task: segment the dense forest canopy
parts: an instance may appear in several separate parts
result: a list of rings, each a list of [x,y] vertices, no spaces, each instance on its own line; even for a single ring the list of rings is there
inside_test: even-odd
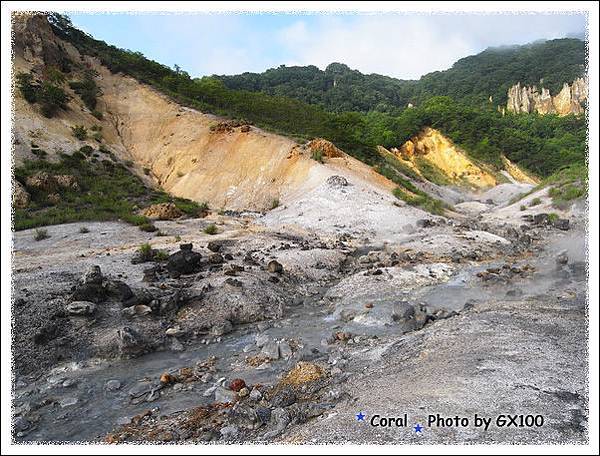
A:
[[[461,60],[445,74],[463,74],[465,80],[456,79],[443,90],[442,84],[435,89],[413,108],[400,110],[372,109],[372,102],[366,101],[365,88],[350,86],[343,100],[349,105],[340,112],[329,112],[314,99],[310,104],[288,94],[269,94],[250,86],[248,90],[228,87],[221,78],[209,77],[194,79],[179,68],[173,69],[144,57],[141,53],[121,49],[94,38],[75,28],[67,17],[55,14],[48,17],[57,35],[70,42],[84,54],[95,56],[114,73],[121,72],[153,86],[183,104],[208,112],[244,120],[266,129],[300,139],[322,137],[333,142],[348,153],[372,165],[380,164],[381,158],[375,149],[378,144],[387,147],[398,146],[427,126],[439,129],[474,157],[500,167],[502,154],[541,176],[548,175],[574,162],[585,162],[587,126],[585,117],[526,114],[501,116],[491,104],[470,103],[468,97],[455,95],[469,92],[472,82],[479,76],[470,74],[468,68],[477,66],[473,59],[485,57],[497,62],[495,66],[499,76],[490,75],[487,81],[502,80],[513,71],[502,66],[506,59],[497,56],[506,52],[510,55],[529,53],[529,58],[510,58],[509,62],[527,61],[550,67],[554,64],[545,52],[552,46],[567,47],[574,46],[575,54],[579,53],[578,40],[561,40],[501,51],[487,51],[477,56]],[[404,96],[400,86],[408,87],[415,82],[404,82],[383,76],[367,77],[340,64],[331,64],[325,72],[346,81],[363,81],[371,87],[389,91],[389,98],[396,97],[400,101]],[[306,94],[318,91],[319,83],[307,76],[324,73],[314,67],[304,67],[301,71],[312,84],[304,87]],[[296,70],[284,67],[272,71],[270,78],[275,81],[281,76],[281,83],[290,79],[286,72]],[[533,79],[547,72],[541,71],[526,73]],[[531,55],[537,49],[543,49],[542,57],[536,58]],[[554,75],[556,81],[576,74]],[[364,108],[358,109],[354,104],[364,102]],[[489,95],[486,89],[480,88],[482,94]],[[436,91],[444,92],[441,97]],[[398,87],[398,94],[392,87]]]
[[[332,112],[355,111],[366,111],[396,112],[405,108],[410,103],[416,106],[433,96],[450,96],[457,100],[480,105],[487,104],[491,95],[494,106],[506,104],[508,88],[519,82],[525,85],[542,85],[555,94],[562,88],[564,82],[570,83],[585,73],[585,43],[577,39],[559,39],[518,46],[491,48],[476,55],[460,59],[448,70],[430,73],[417,80],[402,80],[376,74],[363,74],[340,63],[332,63],[323,71],[314,66],[282,66],[260,73],[246,73],[230,76],[217,76],[229,89],[259,91],[274,95],[289,96],[311,104],[317,104]]]

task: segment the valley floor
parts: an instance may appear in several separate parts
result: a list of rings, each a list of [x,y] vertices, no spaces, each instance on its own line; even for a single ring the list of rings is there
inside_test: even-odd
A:
[[[338,443],[543,443],[586,442],[587,436],[587,348],[585,211],[578,203],[571,209],[568,231],[531,221],[547,207],[545,203],[525,214],[507,207],[489,208],[480,216],[409,218],[410,223],[400,228],[333,223],[325,227],[314,211],[307,226],[293,222],[294,207],[278,208],[266,216],[251,213],[212,215],[207,218],[156,222],[159,237],[118,222],[69,224],[46,227],[50,237],[35,242],[33,229],[14,233],[13,279],[14,437],[17,441],[136,441]],[[505,415],[543,415],[541,427],[498,427],[495,418]],[[470,419],[468,426],[428,427],[429,414]],[[373,427],[371,417],[399,417],[409,418],[403,427]],[[138,248],[145,242],[171,255],[140,259]],[[487,431],[473,424],[474,414],[493,419]],[[71,302],[97,299],[92,309],[69,306]],[[219,232],[211,236],[202,230],[214,222]],[[365,422],[355,419],[359,413],[366,415]]]

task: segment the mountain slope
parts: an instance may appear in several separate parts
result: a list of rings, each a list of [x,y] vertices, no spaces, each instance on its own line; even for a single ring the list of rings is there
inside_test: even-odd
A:
[[[363,74],[340,63],[332,63],[323,71],[313,66],[280,67],[267,70],[263,73],[245,73],[238,75],[217,77],[230,89],[260,91],[270,94],[293,97],[308,103],[318,104],[331,111],[359,111],[366,112],[372,110],[387,112],[405,108],[408,103],[419,104],[431,96],[444,95],[475,104],[485,103],[491,96],[494,104],[505,105],[509,87],[519,82],[524,85],[544,84],[553,94],[558,93],[564,83],[570,83],[583,75],[585,64],[585,42],[575,39],[558,39],[519,46],[490,48],[478,54],[458,60],[450,69],[426,74],[418,80],[401,80],[376,74]]]

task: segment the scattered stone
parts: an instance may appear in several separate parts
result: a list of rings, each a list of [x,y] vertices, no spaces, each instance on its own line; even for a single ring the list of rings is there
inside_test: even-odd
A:
[[[559,265],[565,265],[567,264],[569,259],[566,250],[560,251],[556,258],[556,264]]]
[[[214,336],[221,336],[229,333],[233,330],[233,326],[231,322],[228,320],[223,320],[223,321],[217,324],[213,325],[211,329],[210,334]]]
[[[31,427],[31,423],[25,418],[21,416],[19,416],[14,418],[13,423],[14,430],[17,432],[23,432],[27,430]]]
[[[341,176],[337,175],[333,175],[328,178],[327,177],[326,183],[328,186],[336,188],[348,186],[349,185],[347,179]]]
[[[242,288],[244,283],[239,280],[230,277],[226,279],[224,283],[233,287],[238,288]]]
[[[271,417],[271,409],[264,407],[256,407],[255,412],[259,422],[262,424],[266,424],[270,421]],[[252,390],[255,391],[257,390]]]
[[[232,380],[229,386],[230,389],[236,392],[238,392],[243,388],[245,388],[246,384],[244,380],[242,379],[237,378],[237,379]]]
[[[81,284],[86,284],[101,285],[103,280],[103,276],[101,272],[101,269],[99,265],[91,265],[88,269],[84,274],[81,279]]]
[[[240,272],[244,271],[244,267],[242,266],[237,265],[233,264],[228,264],[223,267],[223,273],[226,275],[231,276],[235,276]]]
[[[221,250],[222,246],[222,242],[216,241],[209,241],[206,248],[211,251],[214,252],[218,252]]]
[[[256,346],[259,348],[263,347],[265,345],[270,341],[270,337],[266,334],[260,334],[256,336]]]
[[[107,391],[116,391],[120,389],[121,387],[121,383],[119,380],[113,379],[111,380],[110,380],[106,383],[105,387]]]
[[[237,401],[237,394],[236,392],[219,386],[215,388],[214,392],[215,394],[215,402],[220,403],[229,403]]]
[[[552,222],[552,226],[556,228],[564,231],[568,231],[570,227],[570,223],[569,219],[562,219],[560,218],[553,221]]]
[[[276,360],[280,359],[279,344],[274,341],[269,341],[262,347],[261,354],[262,355],[268,359],[272,360]]]
[[[237,426],[233,425],[229,425],[224,427],[219,431],[224,439],[232,439],[238,436],[239,432],[239,430]]]
[[[96,306],[94,303],[87,301],[74,301],[69,304],[66,307],[67,312],[71,315],[76,316],[86,316],[91,315],[96,311]]]
[[[202,256],[200,253],[189,250],[181,250],[172,254],[168,257],[166,267],[172,276],[176,278],[183,274],[191,274],[197,272],[201,269],[201,264]]]
[[[262,398],[262,394],[259,389],[255,388],[253,388],[249,395],[249,399],[257,402],[261,400]]]
[[[214,253],[210,255],[208,259],[208,262],[212,264],[222,264],[224,261],[224,259],[222,255],[218,253]]]
[[[249,391],[247,387],[244,387],[243,389],[242,387],[238,393],[238,396],[241,397],[245,397],[249,395]]]
[[[117,335],[119,349],[122,355],[129,356],[138,356],[145,351],[145,341],[139,333],[131,327],[126,326],[116,331],[116,337]]]
[[[177,382],[176,381],[176,378],[172,375],[168,373],[163,373],[160,378],[160,383],[164,385],[166,385]]]
[[[283,267],[279,262],[275,260],[271,260],[268,264],[267,266],[267,270],[271,273],[275,273],[279,274],[283,273],[284,268]]]
[[[60,401],[59,404],[61,408],[64,408],[72,406],[78,403],[78,398],[74,397],[68,397],[70,398],[65,398]]]
[[[168,336],[172,337],[176,337],[181,336],[184,332],[178,326],[176,327],[172,327],[167,329],[165,333]]]
[[[279,353],[282,359],[288,359],[292,357],[293,353],[292,349],[287,341],[281,341],[279,344]]]
[[[139,316],[144,316],[152,313],[152,308],[146,305],[136,305],[135,307],[134,305],[135,314]]]
[[[128,300],[132,298],[134,294],[130,287],[124,282],[119,280],[110,280],[105,283],[104,287],[108,295],[113,297],[123,302]]]
[[[131,318],[135,316],[136,314],[135,306],[131,306],[129,307],[124,308],[121,310],[121,314],[126,318]]]

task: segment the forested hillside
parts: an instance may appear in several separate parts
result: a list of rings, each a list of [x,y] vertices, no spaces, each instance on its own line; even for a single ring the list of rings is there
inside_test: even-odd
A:
[[[479,54],[460,59],[449,70],[430,73],[417,80],[401,80],[376,74],[365,75],[340,63],[332,63],[323,71],[314,66],[292,67],[281,66],[261,73],[247,73],[231,76],[217,76],[230,89],[260,91],[270,94],[289,96],[305,102],[320,105],[329,111],[339,112],[352,110],[365,112],[369,111],[394,112],[403,109],[410,103],[417,105],[434,96],[450,96],[458,100],[480,105],[487,103],[491,95],[493,105],[506,104],[508,88],[518,82],[527,85],[540,85],[540,81],[555,95],[565,82],[570,83],[576,78],[583,75],[585,64],[585,43],[577,39],[559,39],[526,45],[487,49]]]
[[[572,116],[500,115],[491,104],[468,103],[467,97],[456,97],[456,93],[466,93],[479,76],[467,69],[476,67],[477,60],[486,59],[488,66],[479,69],[485,72],[496,66],[497,75],[492,75],[476,86],[482,96],[496,81],[505,80],[508,74],[520,74],[514,69],[501,67],[501,54],[508,53],[510,62],[530,62],[531,66],[542,65],[549,69],[563,67],[555,50],[554,59],[524,57],[540,46],[547,51],[553,46],[561,48],[575,47],[573,61],[579,61],[578,52],[583,43],[577,40],[558,40],[529,47],[485,53],[459,61],[452,69],[438,75],[460,74],[446,88],[431,75],[424,79],[433,87],[430,92],[421,91],[422,100],[414,108],[384,112],[375,110],[365,113],[355,111],[329,112],[321,106],[304,102],[290,96],[272,95],[259,91],[231,89],[216,77],[193,79],[184,71],[175,70],[146,58],[140,53],[124,50],[95,39],[73,27],[68,18],[54,14],[49,19],[57,35],[70,42],[84,54],[95,56],[114,73],[121,72],[153,86],[181,103],[204,111],[244,120],[266,129],[299,139],[322,137],[333,142],[350,154],[372,165],[378,164],[380,159],[375,146],[393,147],[400,145],[427,125],[439,129],[474,157],[501,168],[501,154],[543,176],[548,175],[567,165],[585,160],[586,146],[586,118]],[[338,74],[342,78],[370,81],[371,87],[404,86],[401,81],[381,76],[370,79],[341,65],[330,65],[327,72]],[[342,109],[357,109],[354,103],[361,103],[361,92],[369,93],[357,87],[342,97],[348,105]],[[557,85],[560,78],[572,79],[579,70],[574,63],[564,67],[565,72],[554,75]],[[547,72],[542,69],[523,73],[534,79]],[[319,74],[315,67],[308,67],[304,74]],[[438,91],[451,96],[424,97],[435,95]],[[364,102],[362,110],[366,110],[371,102]]]

